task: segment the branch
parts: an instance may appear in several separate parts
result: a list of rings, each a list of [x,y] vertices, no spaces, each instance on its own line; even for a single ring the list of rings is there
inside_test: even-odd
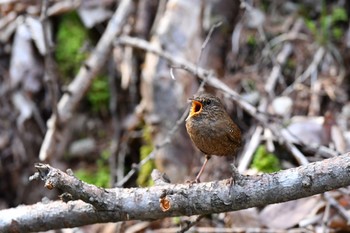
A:
[[[146,188],[125,188],[103,189],[84,183],[73,176],[45,164],[35,165],[38,170],[37,177],[41,178],[49,189],[56,188],[69,193],[73,199],[82,199],[77,201],[70,201],[66,203],[59,201],[51,202],[46,204],[40,203],[30,206],[20,206],[15,208],[0,211],[0,232],[16,231],[14,232],[43,231],[56,228],[73,227],[89,224],[107,222],[114,222],[132,220],[153,220],[173,216],[182,216],[199,215],[232,211],[293,200],[321,193],[350,185],[350,157],[348,153],[344,155],[271,174],[265,174],[258,176],[244,176],[233,185],[226,180],[195,184],[167,184]]]
[[[204,81],[209,85],[225,93],[230,98],[241,108],[257,120],[262,125],[266,128],[270,129],[281,144],[285,146],[289,152],[291,152],[300,165],[304,165],[308,163],[303,154],[298,150],[296,146],[289,141],[281,132],[279,128],[275,125],[268,123],[268,119],[266,118],[266,114],[260,111],[255,107],[242,98],[240,95],[220,80],[213,74],[209,71],[202,68],[200,68],[196,65],[180,57],[174,55],[154,46],[147,41],[137,38],[126,36],[122,36],[115,40],[115,44],[119,44],[131,46],[144,50],[148,52],[153,53],[163,58],[176,67],[180,67],[198,77]],[[333,156],[335,153],[326,148],[320,146],[316,147],[312,145],[303,145],[305,148],[318,153],[321,153],[327,157]]]

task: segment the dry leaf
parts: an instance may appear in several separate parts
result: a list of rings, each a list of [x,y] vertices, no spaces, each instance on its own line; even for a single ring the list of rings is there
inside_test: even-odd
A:
[[[295,226],[311,212],[314,207],[320,200],[320,196],[313,196],[311,197],[305,198],[291,201],[277,204],[270,205],[264,208],[260,214],[260,218],[261,222],[265,225],[270,228],[287,229]]]

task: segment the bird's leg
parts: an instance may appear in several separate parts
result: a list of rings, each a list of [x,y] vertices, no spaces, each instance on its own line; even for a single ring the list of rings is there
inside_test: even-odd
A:
[[[241,175],[238,170],[235,166],[233,162],[231,165],[232,173],[232,175],[230,179],[229,180],[228,185],[229,183],[229,195],[231,195],[232,186],[235,184],[236,184],[237,180],[239,180],[241,177]]]
[[[205,167],[207,163],[211,157],[210,155],[206,155],[205,158],[205,160],[198,174],[195,179],[196,184],[197,183],[200,183],[200,177],[203,172]]]

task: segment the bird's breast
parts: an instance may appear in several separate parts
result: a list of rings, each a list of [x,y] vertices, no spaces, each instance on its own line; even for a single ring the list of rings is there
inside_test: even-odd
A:
[[[237,148],[237,143],[231,140],[229,136],[230,128],[230,124],[224,125],[218,125],[218,122],[212,120],[204,119],[196,120],[198,119],[189,119],[186,123],[186,127],[190,137],[193,142],[198,148],[200,150],[204,153],[210,155],[226,156],[227,155],[234,155]]]

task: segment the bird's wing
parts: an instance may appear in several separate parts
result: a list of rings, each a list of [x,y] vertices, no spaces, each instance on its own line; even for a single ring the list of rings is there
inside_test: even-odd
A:
[[[239,146],[241,145],[241,134],[239,129],[238,126],[234,125],[231,126],[227,126],[226,129],[227,135],[228,137],[231,141]]]

